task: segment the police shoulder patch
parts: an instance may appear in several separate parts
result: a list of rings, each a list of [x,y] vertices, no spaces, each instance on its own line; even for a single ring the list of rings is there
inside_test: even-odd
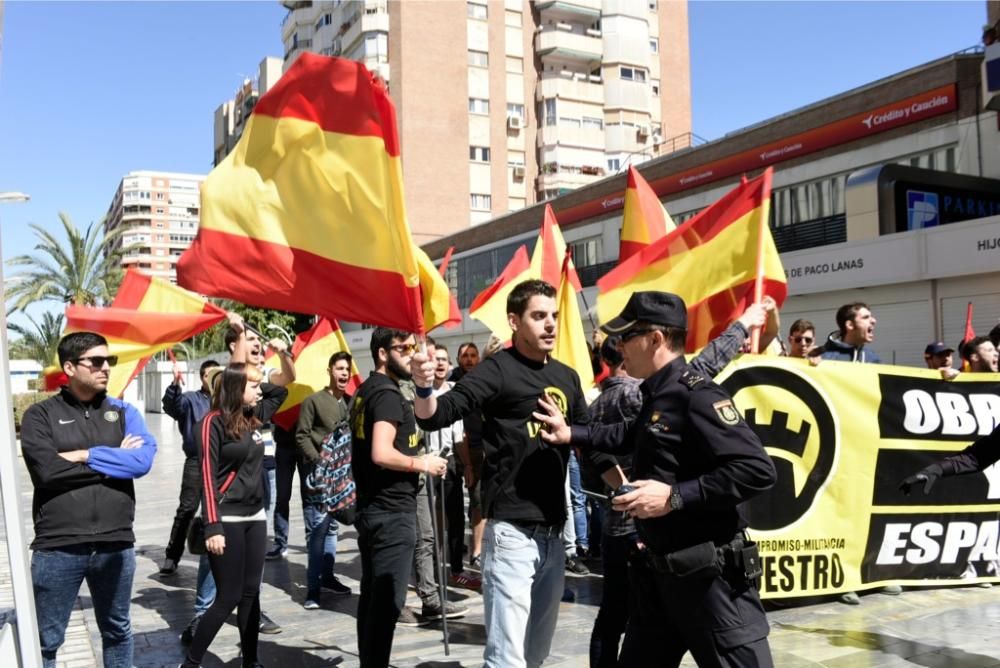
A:
[[[119,420],[119,414],[117,411],[110,410],[103,412],[103,417],[105,421],[111,422],[115,422]]]
[[[683,372],[678,381],[683,385],[685,385],[689,389],[693,389],[705,380],[702,376],[689,369]]]
[[[713,408],[721,421],[725,424],[732,426],[736,425],[740,422],[741,416],[730,399],[727,399],[713,403]]]

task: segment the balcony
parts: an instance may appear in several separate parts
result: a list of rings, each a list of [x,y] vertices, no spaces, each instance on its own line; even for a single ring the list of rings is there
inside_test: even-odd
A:
[[[356,13],[341,26],[343,32],[340,39],[342,52],[349,53],[363,34],[374,31],[389,32],[389,15],[385,12],[371,14],[362,14]]]
[[[567,24],[557,24],[558,27],[548,27],[535,34],[535,50],[543,60],[552,59],[582,63],[589,67],[595,66],[602,61],[602,38],[584,34],[582,27],[579,32],[573,32],[574,27]]]
[[[546,17],[550,16],[572,18],[590,23],[596,21],[600,18],[602,9],[600,0],[543,0],[535,5],[542,16]]]
[[[312,39],[302,39],[296,41],[286,52],[283,59],[288,62],[291,56],[303,50],[309,50],[312,46]]]
[[[556,125],[545,125],[540,128],[537,135],[537,145],[540,149],[545,146],[564,146],[591,149],[600,152],[600,158],[595,161],[599,164],[603,162],[603,156],[605,148],[605,137],[602,129],[587,127],[578,127],[560,123]]]
[[[598,167],[582,167],[561,166],[554,163],[547,163],[543,168],[543,173],[537,177],[537,190],[557,190],[561,192],[573,190],[591,183],[601,178],[602,168]],[[595,173],[583,173],[584,169]]]
[[[604,102],[604,91],[601,76],[578,73],[564,73],[556,76],[547,76],[540,81],[540,85],[536,89],[536,98],[540,100],[546,98],[557,98],[590,103],[603,106]],[[603,109],[596,115],[603,116]]]

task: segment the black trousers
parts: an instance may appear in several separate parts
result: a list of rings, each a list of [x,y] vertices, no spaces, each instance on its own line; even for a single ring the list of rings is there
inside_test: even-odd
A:
[[[265,555],[267,534],[266,522],[262,519],[248,522],[224,522],[225,548],[222,555],[209,555],[210,566],[217,586],[217,592],[214,602],[202,617],[188,650],[184,666],[199,666],[209,646],[234,608],[237,612],[243,667],[253,667],[257,660],[260,613],[259,595]]]
[[[355,526],[357,530],[362,569],[361,583],[357,614],[357,633],[361,668],[384,668],[389,664],[395,627],[399,614],[405,603],[407,588],[411,573],[416,535],[415,512],[389,512],[366,508],[359,513]]]
[[[165,552],[166,558],[179,562],[184,552],[186,538],[189,526],[199,506],[201,495],[201,474],[197,456],[193,457],[187,457],[183,465],[181,486],[178,505]]]
[[[461,462],[453,455],[448,457],[448,467],[444,482],[444,501],[448,542],[448,559],[452,573],[457,574],[463,571],[465,531],[464,481]]]
[[[590,668],[614,668],[618,666],[619,646],[629,619],[629,558],[636,545],[636,536],[632,534],[623,536],[602,535],[603,583],[602,598],[590,639]]]
[[[290,502],[293,486],[293,479],[298,471],[300,498],[305,501],[305,480],[311,468],[301,458],[294,444],[294,434],[275,426],[274,433],[276,444],[275,461],[276,495],[274,513],[274,546],[282,548],[287,548],[290,532]]]
[[[653,571],[647,564],[633,563],[629,568],[631,605],[630,617],[619,665],[655,668],[675,668],[688,650],[700,668],[772,668],[774,664],[767,641],[768,623],[756,589],[739,581],[741,577],[727,571],[718,576],[681,579],[669,578]]]

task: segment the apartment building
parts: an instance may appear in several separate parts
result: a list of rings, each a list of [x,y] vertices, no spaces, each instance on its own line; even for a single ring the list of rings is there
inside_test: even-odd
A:
[[[129,249],[123,259],[123,267],[136,267],[146,273],[176,283],[176,264],[179,257],[190,245],[196,236],[199,224],[200,202],[200,187],[205,175],[149,171],[131,171],[122,178],[107,212],[105,223],[109,230],[125,227],[119,243]]]
[[[282,24],[285,70],[303,50],[360,61],[387,81],[398,111],[409,222],[417,243],[425,243],[588,184],[641,161],[692,146],[687,3],[650,0],[478,0],[347,0],[282,0],[288,12]]]
[[[213,165],[218,165],[237,144],[247,121],[259,97],[273,86],[283,74],[283,59],[276,57],[266,57],[259,63],[257,76],[253,78],[246,78],[231,100],[226,101],[215,110],[214,119],[214,140]]]

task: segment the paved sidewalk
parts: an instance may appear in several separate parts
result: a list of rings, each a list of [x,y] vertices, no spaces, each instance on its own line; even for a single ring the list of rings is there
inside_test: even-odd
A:
[[[875,593],[864,597],[861,606],[852,607],[833,602],[771,612],[771,643],[777,667],[824,666],[842,668],[913,666],[964,668],[1000,666],[1000,588],[964,587],[908,591],[897,598]],[[186,554],[176,575],[162,579],[157,572],[173,517],[183,460],[179,436],[171,420],[161,415],[147,415],[148,424],[161,445],[152,473],[137,483],[137,568],[133,591],[132,623],[136,636],[135,664],[141,668],[176,667],[184,655],[178,637],[190,619],[198,560]],[[293,497],[291,548],[287,560],[266,563],[262,607],[284,629],[279,635],[261,636],[261,659],[265,666],[282,668],[357,667],[355,624],[360,565],[354,529],[342,527],[338,551],[337,575],[355,591],[350,598],[335,599],[327,594],[319,611],[304,611],[305,554],[300,505]],[[444,656],[440,626],[397,629],[393,650],[393,665],[402,667],[453,668],[480,666],[484,633],[481,595],[453,589],[450,596],[470,606],[469,616],[449,623],[452,656]],[[566,578],[577,602],[562,604],[552,655],[545,666],[587,667],[589,635],[601,593],[600,577]],[[60,668],[99,666],[100,640],[85,587],[58,660]],[[204,666],[239,666],[237,629],[231,622],[217,635]],[[5,553],[0,560],[0,606],[13,604]],[[25,517],[30,518],[30,482],[22,467]],[[419,600],[411,591],[409,603],[419,608]],[[694,666],[689,658],[683,665]]]

